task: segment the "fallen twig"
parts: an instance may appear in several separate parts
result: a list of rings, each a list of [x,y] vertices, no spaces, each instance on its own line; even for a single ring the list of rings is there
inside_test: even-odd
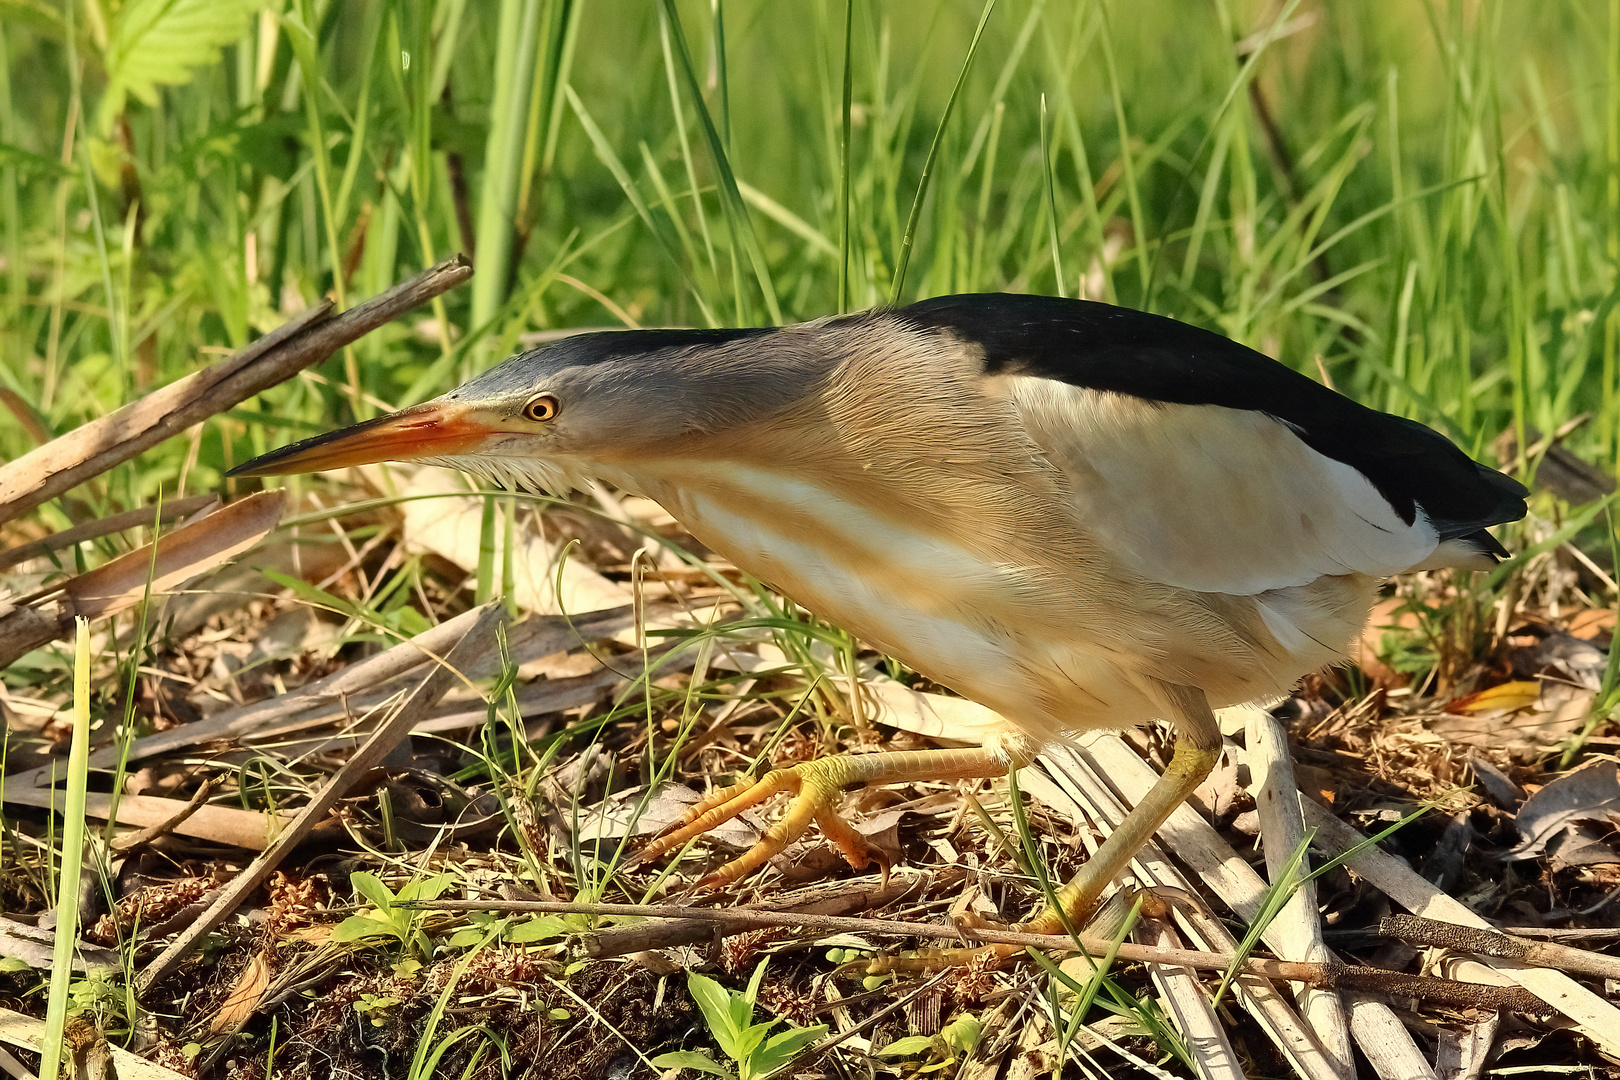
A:
[[[88,541],[130,529],[168,523],[205,510],[219,503],[219,495],[207,494],[169,501],[159,506],[147,506],[91,521],[0,552],[0,572],[24,562]]]
[[[193,373],[31,451],[0,468],[0,522],[11,520],[176,434],[283,381],[394,318],[466,280],[473,273],[470,264],[458,255],[339,315],[331,316],[331,303],[324,300],[233,355],[201,371]]]
[[[1377,929],[1380,935],[1392,937],[1411,945],[1442,948],[1476,955],[1510,959],[1527,964],[1608,979],[1620,979],[1620,958],[1549,942],[1530,941],[1493,930],[1470,927],[1412,915],[1395,915],[1382,918]]]
[[[836,882],[836,891],[831,892],[824,886],[815,886],[782,895],[767,904],[768,910],[832,915],[885,906],[911,894],[926,895],[936,889],[948,887],[966,877],[961,868],[952,866],[940,874],[927,873],[914,876],[903,870],[895,872],[886,884],[878,879]],[[612,927],[596,932],[591,938],[588,946],[592,956],[598,959],[695,943],[711,937],[716,925],[713,920],[663,919]]]
[[[1583,1033],[1611,1053],[1620,1053],[1620,1011],[1611,1003],[1559,970],[1519,965],[1515,961],[1497,959],[1493,964],[1505,977],[1519,983],[1581,1025]],[[1482,917],[1417,874],[1402,861],[1374,846],[1364,848],[1347,862],[1348,867],[1408,910],[1442,916],[1449,922],[1486,928]],[[1303,806],[1308,825],[1317,828],[1317,845],[1330,854],[1340,854],[1360,845],[1367,839],[1358,831],[1308,799]]]
[[[117,801],[118,825],[148,827],[164,826],[175,834],[253,850],[262,850],[289,817],[284,814],[207,804],[182,814],[187,805],[179,800],[157,796],[123,795]],[[60,814],[65,810],[66,792],[60,788],[7,783],[3,791],[4,803],[50,809]],[[85,813],[88,817],[106,819],[113,811],[113,797],[107,793],[91,792],[86,795]]]
[[[211,796],[216,786],[212,780],[205,780],[187,802],[169,818],[133,832],[114,837],[108,845],[113,853],[123,854],[148,844],[160,837],[172,832],[198,812]]]
[[[18,601],[17,606],[0,615],[0,669],[17,658],[66,634],[77,616],[96,621],[132,607],[145,597],[168,593],[250,549],[278,524],[285,497],[282,492],[260,492],[167,534],[152,543],[125,554],[101,566]]]
[[[1045,935],[998,929],[737,908],[706,908],[676,905],[600,904],[542,901],[490,900],[430,901],[402,905],[421,910],[438,911],[579,914],[704,920],[725,926],[742,927],[798,926],[825,931],[1013,944],[1054,951],[1073,952],[1081,949],[1097,957],[1113,953],[1125,960],[1224,972],[1235,961],[1232,955],[1112,942],[1089,936]],[[1546,1015],[1553,1011],[1535,995],[1516,987],[1500,987],[1349,966],[1337,961],[1301,962],[1249,957],[1238,968],[1246,975],[1297,982],[1328,989],[1353,989],[1414,998],[1455,1007],[1492,1009]]]

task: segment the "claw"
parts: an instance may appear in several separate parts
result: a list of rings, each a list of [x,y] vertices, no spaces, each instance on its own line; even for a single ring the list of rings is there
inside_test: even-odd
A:
[[[716,790],[687,809],[680,819],[665,827],[644,847],[635,855],[633,865],[639,865],[657,858],[673,850],[692,838],[720,824],[767,797],[771,792],[766,792],[755,799],[740,803],[733,809],[730,804],[762,786],[762,782],[750,777],[732,786]]]
[[[828,807],[823,807],[815,819],[826,839],[835,846],[853,869],[860,870],[875,864],[881,869],[883,887],[887,887],[892,864],[886,853],[868,841]]]

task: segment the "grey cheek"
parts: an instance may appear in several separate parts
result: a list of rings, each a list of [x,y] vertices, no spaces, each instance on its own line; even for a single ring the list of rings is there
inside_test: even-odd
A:
[[[524,433],[516,432],[504,432],[487,443],[480,456],[510,456],[521,457],[527,446],[527,439]]]

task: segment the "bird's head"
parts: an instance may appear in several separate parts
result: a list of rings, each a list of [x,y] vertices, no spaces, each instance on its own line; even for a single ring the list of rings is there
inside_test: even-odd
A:
[[[775,415],[816,390],[826,366],[817,336],[797,326],[779,330],[627,331],[583,335],[512,358],[437,399],[267,453],[230,471],[231,476],[266,476],[339,469],[382,461],[412,461],[463,469],[491,480],[561,492],[596,477],[620,478],[654,467],[663,456],[681,454],[705,438]]]

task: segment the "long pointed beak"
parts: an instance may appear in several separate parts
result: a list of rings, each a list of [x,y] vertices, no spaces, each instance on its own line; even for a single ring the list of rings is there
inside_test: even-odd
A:
[[[482,410],[460,404],[429,402],[328,434],[313,437],[265,454],[229,470],[228,476],[268,476],[340,469],[383,461],[406,461],[424,458],[449,457],[470,453],[497,431],[478,417]]]

